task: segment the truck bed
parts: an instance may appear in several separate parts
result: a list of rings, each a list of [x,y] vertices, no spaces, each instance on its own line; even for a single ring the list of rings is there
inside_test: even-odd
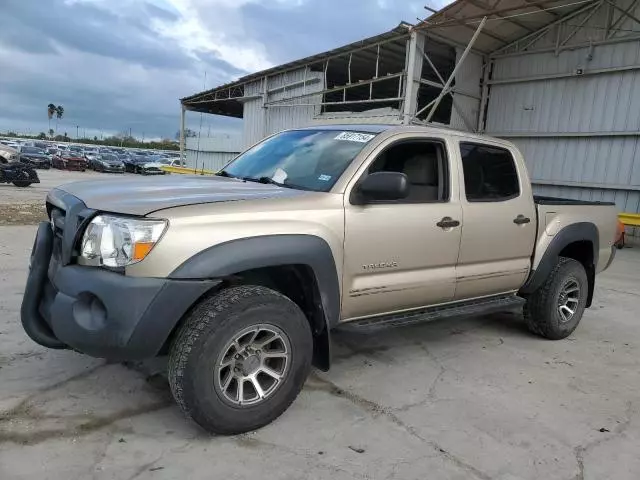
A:
[[[593,224],[597,229],[598,236],[596,262],[596,273],[605,268],[611,255],[611,247],[615,239],[617,228],[617,209],[614,203],[608,202],[599,202],[540,196],[533,196],[538,216],[537,239],[533,262],[533,269],[537,268],[542,256],[548,249],[555,236],[565,228],[579,224],[586,226]]]
[[[564,198],[557,197],[539,196],[534,195],[534,203],[540,205],[566,205],[587,206],[592,205],[609,206],[613,206],[616,204],[612,202],[589,201],[579,200]]]

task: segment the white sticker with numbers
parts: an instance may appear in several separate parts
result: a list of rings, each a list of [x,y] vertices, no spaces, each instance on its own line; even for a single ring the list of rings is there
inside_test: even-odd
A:
[[[372,139],[376,135],[354,132],[343,132],[335,137],[335,140],[349,141],[362,143],[366,143]]]

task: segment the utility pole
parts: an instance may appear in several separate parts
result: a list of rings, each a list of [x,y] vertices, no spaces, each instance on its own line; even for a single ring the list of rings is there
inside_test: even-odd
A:
[[[129,137],[132,138],[132,129],[130,126],[129,131]]]

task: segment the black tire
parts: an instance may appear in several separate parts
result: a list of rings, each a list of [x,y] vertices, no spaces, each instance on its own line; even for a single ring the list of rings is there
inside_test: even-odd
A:
[[[12,183],[17,187],[23,188],[26,187],[30,186],[32,182],[28,181],[13,181]]]
[[[576,329],[582,317],[586,306],[589,288],[587,274],[582,264],[573,259],[561,257],[547,279],[540,288],[530,295],[524,308],[524,317],[528,327],[532,332],[548,339],[557,340],[566,338]],[[577,305],[574,313],[568,320],[564,320],[559,308],[560,297],[564,288],[569,282],[575,282],[579,288]]]
[[[313,347],[312,333],[308,321],[298,306],[288,298],[277,292],[261,286],[240,286],[230,288],[204,300],[192,310],[179,329],[170,349],[168,367],[168,378],[175,399],[184,413],[209,432],[228,435],[243,433],[257,429],[273,421],[287,409],[299,394],[310,371]],[[283,378],[270,396],[253,405],[232,405],[224,397],[214,380],[214,373],[218,360],[230,342],[245,328],[265,324],[276,327],[284,333],[289,342],[291,354]]]

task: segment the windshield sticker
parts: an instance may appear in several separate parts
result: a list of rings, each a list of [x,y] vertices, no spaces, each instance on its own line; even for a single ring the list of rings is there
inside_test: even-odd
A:
[[[353,142],[366,143],[372,139],[376,135],[354,132],[343,132],[335,137],[335,140],[351,141]]]
[[[329,175],[327,175],[323,174],[318,177],[319,182],[320,181],[330,181],[332,177]]]
[[[277,168],[272,177],[272,181],[279,183],[284,183],[288,176],[286,172],[280,168]]]

